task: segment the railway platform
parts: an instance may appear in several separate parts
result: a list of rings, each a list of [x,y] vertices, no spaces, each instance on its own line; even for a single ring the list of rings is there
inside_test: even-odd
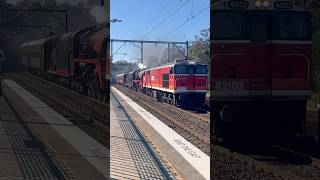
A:
[[[149,112],[128,97],[116,88],[111,86],[111,123],[110,127],[111,133],[110,149],[111,167],[111,175],[127,176],[131,172],[137,177],[143,172],[153,176],[157,174],[160,179],[210,179],[210,157],[204,153],[154,116]],[[118,157],[125,157],[123,161],[119,161]],[[144,148],[141,147],[143,143]]]
[[[107,148],[103,146],[65,118],[27,91],[13,81],[5,79],[2,82],[2,87],[3,95],[0,99],[0,157],[1,161],[0,166],[0,179],[59,179],[109,179],[108,156],[109,152]]]

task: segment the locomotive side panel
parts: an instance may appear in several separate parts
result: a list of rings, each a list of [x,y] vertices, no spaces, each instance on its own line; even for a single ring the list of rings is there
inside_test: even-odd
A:
[[[170,67],[163,67],[165,68],[160,68],[159,71],[158,80],[159,78],[159,87],[163,89],[168,89],[173,90],[173,86],[174,85],[170,84],[169,78],[170,74]]]

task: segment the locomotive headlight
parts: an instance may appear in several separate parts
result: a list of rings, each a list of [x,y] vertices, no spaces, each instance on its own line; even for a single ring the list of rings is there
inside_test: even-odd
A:
[[[255,2],[255,6],[258,8],[260,8],[262,6],[262,2],[259,0],[258,0]]]
[[[263,2],[263,7],[266,8],[268,8],[270,6],[270,2],[266,0]]]

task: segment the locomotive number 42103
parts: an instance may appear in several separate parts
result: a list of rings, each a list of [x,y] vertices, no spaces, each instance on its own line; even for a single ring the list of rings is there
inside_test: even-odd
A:
[[[244,90],[244,82],[236,81],[215,81],[214,84],[214,90],[217,91],[239,91]]]

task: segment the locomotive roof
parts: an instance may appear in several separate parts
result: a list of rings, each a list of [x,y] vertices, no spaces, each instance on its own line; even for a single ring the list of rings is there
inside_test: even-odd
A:
[[[30,42],[30,41],[26,42],[25,42],[20,45],[21,49],[23,47],[25,47],[29,46]]]
[[[119,76],[123,76],[129,73],[123,73],[121,74],[115,75],[118,77]]]
[[[76,35],[80,33],[84,32],[88,30],[95,29],[96,27],[96,25],[93,26],[85,27],[72,32],[65,33],[60,37],[63,39],[72,37],[70,38],[72,38]]]
[[[212,5],[212,9],[219,10],[274,10],[283,11],[287,10],[292,11],[306,11],[305,9],[295,4],[294,1],[288,0],[222,0],[217,2]],[[276,5],[277,7],[276,3],[281,3],[283,2],[292,3],[292,8],[277,8]],[[236,6],[240,5],[240,3],[242,3],[241,5],[242,7],[234,8],[230,7],[230,2],[237,2]],[[257,7],[256,4],[257,1],[261,2],[260,7]],[[265,8],[263,4],[265,2],[269,3],[268,4],[267,8],[266,6]],[[248,3],[246,7],[244,7],[242,5],[246,4],[247,3]]]
[[[133,74],[133,73],[141,71],[143,69],[136,69],[138,70],[130,71],[129,74]]]
[[[142,71],[152,70],[157,69],[161,67],[163,68],[164,67],[173,67],[175,65],[182,64],[180,65],[194,64],[198,64],[202,65],[200,64],[204,65],[203,63],[189,60],[177,60],[177,61],[166,64],[165,64],[158,66],[150,68],[145,69]]]
[[[44,44],[49,41],[54,39],[58,37],[56,36],[50,36],[48,37],[32,41],[29,41],[22,44],[21,45],[20,47],[23,47],[32,46]]]

